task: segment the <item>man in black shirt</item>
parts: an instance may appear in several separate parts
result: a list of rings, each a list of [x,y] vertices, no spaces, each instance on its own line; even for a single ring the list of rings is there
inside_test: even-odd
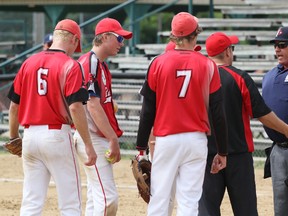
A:
[[[266,126],[282,133],[288,136],[288,126],[273,113],[264,102],[252,78],[245,72],[232,66],[233,58],[233,45],[239,42],[238,36],[228,36],[220,32],[218,32],[209,36],[206,41],[206,48],[208,55],[218,66],[222,85],[225,111],[227,119],[228,131],[228,146],[227,167],[216,174],[211,174],[210,171],[213,157],[217,153],[216,148],[214,134],[208,138],[208,154],[205,177],[203,185],[203,192],[202,197],[199,203],[199,216],[221,216],[220,207],[226,188],[228,192],[234,215],[237,216],[258,216],[255,181],[252,152],[254,151],[253,135],[250,126],[250,118],[257,118]]]

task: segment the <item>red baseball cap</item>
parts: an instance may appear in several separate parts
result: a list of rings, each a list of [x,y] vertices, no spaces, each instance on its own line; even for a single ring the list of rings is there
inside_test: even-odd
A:
[[[170,50],[171,50],[175,49],[176,45],[173,41],[171,41],[166,45],[165,52],[166,52]],[[200,51],[202,49],[200,45],[195,45],[193,50],[196,51]]]
[[[198,18],[194,16],[189,13],[185,12],[180,12],[173,17],[171,24],[172,34],[177,37],[181,37],[186,36],[190,34],[195,31],[198,26]]]
[[[76,52],[81,52],[81,31],[79,25],[74,21],[70,19],[66,19],[59,21],[56,26],[54,30],[62,30],[67,31],[74,35],[76,35],[79,40],[78,46],[77,47],[75,51]]]
[[[132,38],[133,34],[132,32],[124,30],[121,25],[117,20],[110,18],[105,18],[98,22],[98,23],[95,28],[95,35],[96,35],[107,32],[113,32],[124,37],[125,39],[129,39]]]
[[[201,51],[202,47],[201,46],[196,44],[194,47],[194,51]]]
[[[206,49],[208,56],[210,56],[212,57],[217,55],[223,52],[225,49],[233,44],[237,44],[239,42],[239,38],[236,35],[228,36],[225,34],[221,32],[217,32],[212,34],[206,39]]]
[[[166,53],[167,51],[175,49],[175,45],[176,46],[174,42],[172,41],[168,41],[170,42],[166,45],[165,50]]]

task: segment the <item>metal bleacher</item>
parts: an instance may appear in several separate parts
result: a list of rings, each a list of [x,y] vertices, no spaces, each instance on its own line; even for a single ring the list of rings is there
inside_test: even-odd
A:
[[[277,60],[275,59],[274,48],[268,41],[274,38],[278,28],[285,25],[287,20],[275,18],[267,19],[242,19],[231,18],[223,19],[199,18],[199,24],[203,27],[204,31],[198,36],[197,44],[201,45],[202,49],[200,52],[204,55],[207,55],[205,45],[205,41],[208,36],[214,32],[221,31],[229,35],[237,35],[240,40],[239,44],[235,45],[233,65],[249,73],[261,91],[261,84],[264,73],[277,65]],[[123,56],[111,57],[108,61],[111,67],[116,71],[129,74],[129,73],[138,74],[143,76],[142,82],[144,82],[144,78],[150,62],[152,58],[164,52],[170,33],[170,31],[162,31],[157,34],[161,42],[156,44],[135,44],[140,54],[132,56]],[[121,101],[119,108],[122,113],[119,119],[124,122],[128,119],[134,119],[124,126],[128,129],[127,133],[133,137],[136,133],[138,125],[138,118],[141,107],[141,100],[133,98],[133,103],[128,106],[127,103],[121,107]],[[264,149],[272,143],[266,134],[261,123],[256,119],[250,119],[251,127],[253,134],[256,152],[259,150],[264,157]],[[134,90],[134,93],[142,87],[140,85]],[[123,114],[122,108],[124,108],[126,114]],[[131,91],[131,87],[127,88],[127,90]],[[257,71],[261,71],[261,73],[254,73]],[[138,115],[133,115],[138,112]],[[117,92],[116,89],[113,93]],[[125,85],[123,82],[121,85]]]
[[[260,88],[262,81],[263,73],[253,73],[256,71],[261,71],[265,73],[278,63],[275,59],[273,47],[267,42],[274,37],[278,28],[287,24],[287,19],[277,18],[227,18],[199,18],[199,24],[203,27],[204,31],[198,36],[198,42],[202,49],[200,52],[204,55],[207,55],[205,47],[205,40],[212,32],[221,31],[231,35],[237,35],[240,40],[240,44],[235,46],[234,54],[235,58],[233,65],[248,72]],[[142,104],[142,98],[139,93],[143,83],[151,59],[164,51],[171,31],[158,31],[157,36],[160,43],[150,44],[143,44],[139,43],[135,45],[137,53],[132,55],[120,54],[114,57],[110,57],[107,61],[113,77],[112,82],[113,99],[118,103],[118,111],[116,114],[120,127],[124,132],[123,136],[119,139],[121,143],[135,145],[139,121],[139,116]],[[271,145],[271,141],[267,137],[264,131],[261,123],[257,120],[253,119],[251,122],[251,126],[253,133],[256,150],[263,151],[264,148]],[[3,111],[1,117],[0,131],[8,131],[8,112]],[[220,10],[223,14],[227,15],[233,14],[232,8],[237,11],[237,6],[229,7],[221,6],[215,6],[216,9]]]

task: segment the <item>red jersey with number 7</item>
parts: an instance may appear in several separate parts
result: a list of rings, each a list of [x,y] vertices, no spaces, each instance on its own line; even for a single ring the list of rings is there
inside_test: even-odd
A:
[[[66,55],[63,51],[57,50],[51,50],[47,51],[43,51],[28,58],[22,65],[15,78],[13,85],[10,90],[8,97],[15,103],[19,104],[19,110],[18,117],[21,125],[35,125],[58,124],[72,124],[72,119],[69,110],[69,105],[75,102],[86,102],[88,98],[87,90],[83,89],[84,78],[81,66],[77,61]]]
[[[171,50],[153,59],[149,67],[147,78],[149,87],[156,93],[156,115],[154,123],[154,136],[162,136],[179,133],[196,131],[203,132],[209,132],[210,128],[208,117],[209,94],[216,92],[221,86],[220,81],[219,72],[215,63],[211,60],[198,52],[183,50]]]

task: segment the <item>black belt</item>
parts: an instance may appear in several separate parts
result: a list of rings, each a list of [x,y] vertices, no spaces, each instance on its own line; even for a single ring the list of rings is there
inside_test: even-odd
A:
[[[277,145],[284,148],[288,148],[288,142],[282,142],[280,143],[276,143],[276,145]]]

